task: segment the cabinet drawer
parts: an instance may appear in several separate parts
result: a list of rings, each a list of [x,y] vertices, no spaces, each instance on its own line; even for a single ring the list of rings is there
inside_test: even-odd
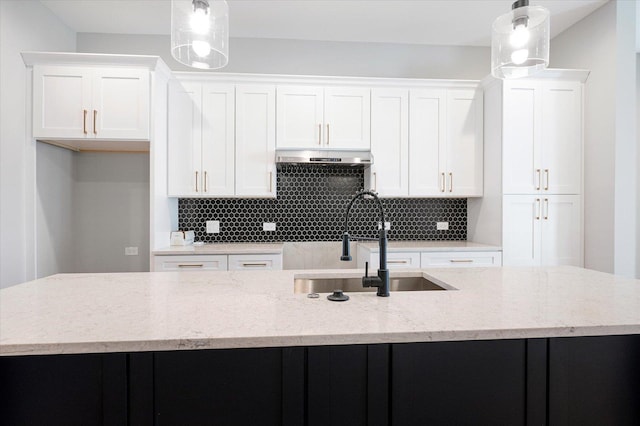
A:
[[[502,256],[501,252],[428,252],[421,254],[421,267],[474,267],[483,266],[488,267],[495,266],[493,267],[501,266],[502,262]]]
[[[387,268],[390,270],[395,269],[420,268],[420,252],[387,252]],[[379,252],[370,253],[369,262],[369,269],[379,269]]]
[[[282,270],[282,255],[278,254],[259,254],[257,255],[229,255],[228,266],[229,270]]]
[[[191,255],[189,256],[175,255],[169,256],[155,256],[154,262],[155,266],[155,271],[160,272],[165,271],[188,270],[216,270],[223,271],[227,270],[227,255]]]

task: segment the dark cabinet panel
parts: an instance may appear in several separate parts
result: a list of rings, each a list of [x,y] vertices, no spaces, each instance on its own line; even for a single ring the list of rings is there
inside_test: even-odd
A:
[[[553,426],[560,425],[617,425],[640,425],[640,335],[625,336],[582,337],[549,339],[549,424]]]
[[[277,348],[261,349],[209,350],[190,351],[158,352],[154,355],[154,377],[155,421],[157,425],[196,424],[241,425],[282,425],[282,349]]]
[[[526,345],[524,340],[503,340],[497,341],[441,342],[434,343],[392,344],[391,365],[391,416],[393,425],[427,425],[446,424],[465,425],[494,424],[515,425],[524,424],[526,416]]]
[[[349,426],[366,425],[368,404],[367,393],[367,345],[359,346],[329,346],[309,347],[307,355],[307,393],[308,401],[307,422],[308,426],[342,425]]]
[[[127,423],[127,399],[126,354],[87,354],[81,355],[32,356],[16,357],[0,357],[0,423],[10,425],[121,425]]]

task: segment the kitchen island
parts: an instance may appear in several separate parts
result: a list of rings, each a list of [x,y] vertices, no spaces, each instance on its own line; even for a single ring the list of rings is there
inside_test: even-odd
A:
[[[0,379],[3,394],[14,395],[3,400],[1,410],[13,421],[26,414],[29,400],[47,414],[80,403],[73,398],[82,398],[88,409],[60,423],[81,423],[98,418],[105,424],[197,423],[204,418],[219,424],[425,424],[443,422],[466,424],[637,424],[640,418],[637,398],[640,388],[640,281],[578,268],[499,268],[425,269],[404,274],[420,274],[448,291],[395,292],[388,298],[375,297],[375,293],[350,293],[350,301],[338,303],[294,293],[294,277],[362,276],[362,271],[260,271],[103,274],[61,274],[0,290]]]

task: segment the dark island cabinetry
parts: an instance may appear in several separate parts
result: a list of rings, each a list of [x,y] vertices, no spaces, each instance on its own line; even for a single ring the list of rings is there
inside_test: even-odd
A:
[[[462,425],[491,424],[528,425],[640,425],[640,335],[615,336],[332,346],[177,351],[134,353],[31,356],[6,356],[0,358],[0,423],[8,425],[46,424],[51,425],[164,425],[187,424],[262,425],[401,425],[450,424]]]

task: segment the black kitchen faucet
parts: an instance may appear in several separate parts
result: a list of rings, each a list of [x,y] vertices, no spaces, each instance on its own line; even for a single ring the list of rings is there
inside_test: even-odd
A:
[[[379,251],[380,259],[379,263],[378,276],[372,277],[368,277],[368,262],[365,263],[365,275],[362,279],[363,287],[377,287],[377,296],[386,297],[390,296],[389,287],[389,272],[387,268],[387,238],[385,226],[385,217],[383,205],[376,193],[370,190],[361,190],[353,196],[346,210],[344,226],[344,232],[342,238],[342,255],[340,259],[343,261],[348,261],[352,260],[350,253],[350,239],[348,231],[348,220],[351,209],[356,200],[368,195],[374,198],[379,207],[380,216],[379,247]],[[353,237],[354,240],[361,240],[365,238]]]

